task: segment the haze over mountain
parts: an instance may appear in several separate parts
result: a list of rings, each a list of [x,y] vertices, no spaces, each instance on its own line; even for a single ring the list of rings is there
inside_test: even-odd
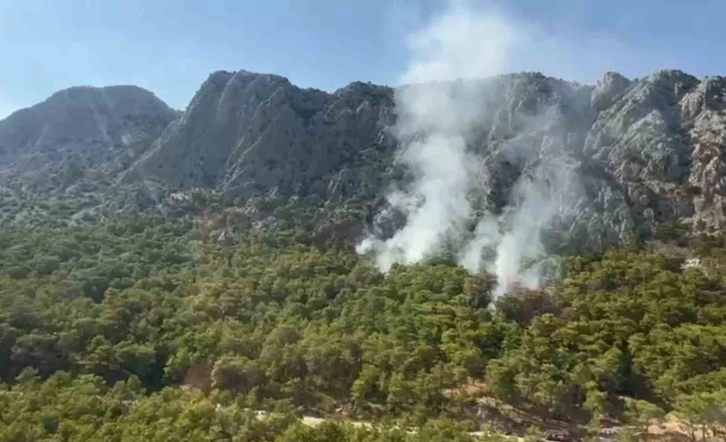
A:
[[[703,233],[720,231],[723,221],[723,78],[699,78],[677,70],[661,70],[636,80],[608,71],[592,86],[535,73],[505,74],[534,51],[561,61],[559,72],[576,72],[574,59],[582,48],[530,23],[512,18],[500,10],[475,8],[467,2],[448,2],[448,8],[406,38],[409,54],[397,88],[357,82],[332,92],[300,88],[281,76],[244,71],[211,73],[182,113],[175,112],[150,93],[138,88],[75,88],[57,93],[43,103],[14,114],[0,123],[0,150],[5,166],[2,170],[3,221],[28,223],[49,215],[54,222],[73,221],[117,212],[154,211],[173,217],[219,217],[224,228],[304,229],[322,242],[332,238],[373,256],[379,269],[387,272],[395,263],[412,264],[443,256],[476,273],[484,270],[496,275],[500,293],[514,282],[537,288],[554,268],[548,256],[598,251],[631,238],[650,239],[661,229]]]
[[[105,207],[129,188],[161,189],[155,200],[175,191],[202,188],[214,190],[242,205],[252,197],[274,197],[283,204],[297,200],[316,208],[364,204],[369,222],[377,214],[391,185],[410,186],[416,172],[395,159],[399,140],[391,133],[397,119],[395,89],[356,82],[331,94],[297,87],[281,76],[243,72],[213,72],[181,115],[145,90],[130,86],[68,89],[31,108],[18,111],[0,123],[0,146],[6,219],[29,210],[28,204],[12,212],[8,200],[21,199],[65,198],[84,201],[77,210]],[[696,232],[720,230],[723,222],[724,160],[722,150],[726,126],[723,111],[726,81],[721,77],[699,79],[679,71],[658,71],[643,79],[629,80],[615,73],[606,73],[596,85],[581,85],[530,73],[436,85],[450,92],[477,93],[487,104],[476,118],[466,140],[466,150],[476,155],[476,183],[466,190],[474,208],[467,229],[472,230],[484,210],[499,215],[507,206],[514,186],[522,176],[535,173],[552,184],[567,169],[583,179],[557,197],[561,203],[546,226],[566,230],[571,237],[595,247],[623,240],[629,233],[652,234],[657,223],[678,220]],[[390,234],[390,219],[406,215],[385,210],[371,223],[359,222],[385,237]]]

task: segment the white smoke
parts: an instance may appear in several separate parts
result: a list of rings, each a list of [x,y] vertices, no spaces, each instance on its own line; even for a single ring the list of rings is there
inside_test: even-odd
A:
[[[508,66],[508,55],[515,45],[518,31],[499,11],[492,9],[474,10],[465,2],[458,1],[449,3],[448,9],[425,27],[415,33],[409,38],[408,45],[413,54],[409,69],[402,75],[402,84],[410,84],[444,82],[462,78],[480,78],[494,75],[504,72]],[[422,111],[438,121],[441,114],[431,110],[422,108],[415,97],[409,97],[414,102],[403,105],[412,104],[417,111]],[[447,121],[456,123],[450,117]]]
[[[493,12],[474,14],[460,2],[452,5],[448,12],[420,31],[413,34],[408,42],[413,55],[410,67],[401,78],[402,83],[411,85],[396,90],[396,105],[399,116],[399,123],[396,129],[398,138],[405,147],[401,158],[413,171],[415,178],[412,192],[403,196],[398,192],[391,193],[388,199],[391,206],[402,210],[409,217],[406,226],[385,242],[368,237],[358,248],[361,253],[375,251],[379,267],[385,271],[395,262],[410,264],[421,261],[437,251],[447,234],[461,234],[472,211],[467,196],[476,159],[466,152],[466,135],[481,113],[481,104],[475,93],[468,93],[466,85],[455,85],[447,81],[456,78],[479,78],[493,75],[503,70],[509,43],[514,34],[505,19]],[[492,42],[487,50],[482,50],[483,42]]]
[[[541,170],[535,169],[513,189],[508,211],[499,218],[487,213],[480,217],[473,235],[467,230],[475,215],[467,198],[483,161],[467,150],[467,141],[487,110],[480,82],[455,80],[480,79],[505,72],[509,67],[509,56],[528,34],[494,10],[476,10],[461,2],[453,2],[445,12],[411,37],[409,43],[412,55],[410,66],[402,77],[402,83],[410,85],[397,89],[395,98],[399,119],[395,132],[404,149],[400,158],[415,175],[410,192],[392,192],[388,197],[389,206],[406,214],[406,225],[386,240],[368,237],[358,246],[358,253],[374,253],[379,268],[386,272],[394,263],[413,264],[435,255],[451,244],[458,245],[458,263],[472,272],[486,270],[498,276],[497,293],[506,293],[516,284],[534,288],[541,283],[542,273],[536,261],[544,252],[539,236],[542,228],[556,215],[565,184],[561,182],[547,182]],[[532,152],[531,144],[515,139],[502,148],[505,156],[529,159],[540,152]]]
[[[516,208],[511,218],[511,223],[507,228],[506,232],[497,246],[494,264],[494,272],[497,276],[498,283],[495,294],[501,294],[509,292],[513,285],[518,284],[530,289],[538,287],[541,282],[539,268],[535,266],[523,269],[524,260],[535,259],[545,252],[539,237],[541,230],[556,213],[556,205],[545,182],[537,181],[520,183],[517,192],[523,197],[523,201]]]
[[[496,251],[497,245],[501,243],[503,237],[500,228],[498,220],[491,215],[487,214],[481,218],[475,230],[473,238],[467,243],[458,256],[458,263],[472,273],[477,273],[483,270],[486,270],[491,273],[496,273],[493,263],[496,258]]]

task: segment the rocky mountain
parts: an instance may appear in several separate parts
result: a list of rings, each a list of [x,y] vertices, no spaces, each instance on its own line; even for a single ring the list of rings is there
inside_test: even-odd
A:
[[[212,187],[234,197],[245,199],[274,192],[289,197],[321,196],[326,201],[340,202],[344,196],[356,195],[361,198],[375,198],[386,167],[391,164],[394,143],[387,130],[393,122],[393,90],[385,87],[354,83],[332,94],[317,90],[296,88],[284,77],[239,71],[213,73],[202,86],[181,118],[171,124],[154,145],[131,169],[125,179],[131,181],[141,178],[156,178],[175,188]]]
[[[57,92],[42,103],[16,112],[0,122],[0,191],[4,196],[2,209],[11,213],[11,205],[21,205],[27,199],[62,199],[76,202],[87,200],[85,206],[102,204],[104,190],[111,194],[116,177],[132,164],[179,114],[150,92],[136,86],[113,86],[100,88],[88,87],[75,87]]]
[[[75,88],[59,92],[40,105],[17,112],[0,123],[0,186],[61,198],[79,194],[101,182],[105,189],[142,189],[142,197],[158,202],[159,194],[178,196],[197,188],[210,189],[240,207],[259,198],[274,199],[276,207],[304,204],[319,214],[352,207],[364,207],[365,216],[356,218],[359,230],[365,226],[386,230],[386,224],[400,222],[402,214],[374,218],[391,184],[407,185],[412,173],[397,160],[398,142],[394,132],[398,115],[395,104],[397,89],[356,82],[333,93],[296,87],[283,77],[242,71],[213,73],[199,90],[184,113],[178,114],[148,92],[135,87]],[[477,209],[498,212],[506,208],[514,184],[529,174],[544,170],[546,180],[576,179],[563,192],[558,225],[575,241],[585,241],[596,247],[624,239],[630,234],[653,235],[660,223],[675,221],[695,232],[713,232],[723,228],[726,187],[726,118],[724,98],[726,79],[719,77],[699,79],[679,71],[657,71],[645,78],[630,80],[616,73],[606,73],[594,87],[529,73],[435,86],[457,89],[485,104],[467,138],[468,149],[476,155],[477,180],[470,197]],[[274,209],[254,216],[274,216]],[[106,190],[105,199],[119,198]],[[408,88],[424,88],[432,85],[415,85]]]

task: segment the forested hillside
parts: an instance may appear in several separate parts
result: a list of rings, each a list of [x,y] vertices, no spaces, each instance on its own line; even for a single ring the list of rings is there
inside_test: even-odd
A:
[[[659,242],[632,243],[594,258],[569,257],[562,265],[561,276],[539,291],[520,289],[493,300],[493,276],[483,273],[473,275],[446,261],[395,267],[385,276],[346,246],[317,244],[302,230],[244,230],[209,235],[190,222],[145,215],[118,215],[74,226],[2,226],[0,238],[0,441],[175,441],[341,441],[472,440],[483,423],[507,431],[524,431],[478,399],[485,396],[550,421],[568,421],[592,432],[613,420],[641,427],[647,418],[673,411],[690,423],[718,435],[726,412],[726,286],[722,265],[726,244],[719,236],[683,240],[677,228],[660,228]],[[312,428],[299,423],[297,414],[382,423],[380,428],[331,423]],[[273,418],[258,419],[257,410],[273,412]]]
[[[671,2],[475,1],[210,2],[4,2],[0,8],[0,47],[9,68],[0,70],[0,396],[0,442],[726,442],[726,79],[719,34],[726,6]]]
[[[419,83],[392,88],[357,82],[331,93],[298,87],[282,76],[244,71],[212,73],[182,113],[170,108],[150,92],[133,86],[69,88],[0,122],[0,441],[207,441],[379,441],[496,439],[504,434],[541,438],[538,430],[567,431],[569,439],[592,437],[618,427],[623,440],[646,435],[666,414],[693,438],[726,434],[726,303],[724,205],[726,79],[718,77],[697,78],[680,71],[661,70],[636,80],[609,71],[592,87],[530,72],[474,80]]]

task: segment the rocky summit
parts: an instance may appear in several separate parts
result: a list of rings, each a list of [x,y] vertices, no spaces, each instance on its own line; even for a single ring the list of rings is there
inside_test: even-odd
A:
[[[296,88],[285,78],[272,75],[262,75],[241,71],[236,73],[220,72],[212,74],[193,99],[183,116],[170,125],[144,156],[130,170],[126,179],[157,178],[174,188],[211,187],[243,199],[275,191],[287,196],[324,195],[326,199],[336,199],[356,193],[365,198],[373,198],[375,189],[362,187],[363,183],[373,185],[381,178],[369,170],[371,164],[383,160],[390,163],[392,142],[385,132],[393,121],[392,90],[384,87],[354,83],[332,94],[316,90]]]
[[[165,201],[186,201],[190,192],[209,191],[246,214],[241,218],[268,219],[267,225],[275,226],[275,210],[245,208],[250,201],[274,200],[276,206],[305,205],[318,216],[356,207],[354,235],[370,228],[386,230],[386,223],[397,223],[404,214],[393,214],[393,220],[378,215],[392,186],[405,188],[416,173],[399,160],[397,89],[357,82],[332,93],[297,87],[281,76],[240,71],[211,73],[183,113],[172,110],[150,92],[131,86],[73,88],[56,93],[44,102],[15,113],[0,123],[0,190],[3,220],[28,222],[49,199],[71,207],[62,213],[72,217],[109,210],[148,210],[162,207]],[[545,171],[545,179],[571,179],[553,227],[567,234],[573,243],[586,243],[597,248],[626,239],[630,235],[652,236],[664,222],[696,233],[720,231],[726,221],[726,119],[725,106],[726,78],[697,78],[679,71],[656,71],[643,79],[628,79],[616,73],[607,73],[594,85],[583,85],[532,73],[513,74],[488,79],[460,81],[445,85],[414,85],[407,88],[445,87],[459,89],[483,104],[472,128],[467,129],[467,146],[476,160],[477,176],[469,197],[476,209],[497,213],[506,209],[514,184],[535,170]]]
[[[22,182],[32,188],[55,193],[63,191],[97,168],[101,168],[106,173],[111,166],[118,171],[129,166],[135,154],[159,136],[163,129],[179,115],[150,92],[134,86],[115,86],[103,88],[77,87],[57,92],[42,103],[14,113],[0,123],[0,167],[5,181],[14,176],[19,178],[37,175],[37,179]],[[49,168],[58,171],[54,174]]]
[[[147,90],[134,86],[114,86],[105,88],[75,87],[57,92],[43,102],[26,109],[19,110],[0,122],[0,219],[4,222],[18,221],[25,224],[45,215],[58,219],[80,215],[91,209],[99,209],[122,200],[126,192],[116,188],[114,182],[163,131],[179,114]],[[56,212],[48,213],[49,203],[55,203]]]

